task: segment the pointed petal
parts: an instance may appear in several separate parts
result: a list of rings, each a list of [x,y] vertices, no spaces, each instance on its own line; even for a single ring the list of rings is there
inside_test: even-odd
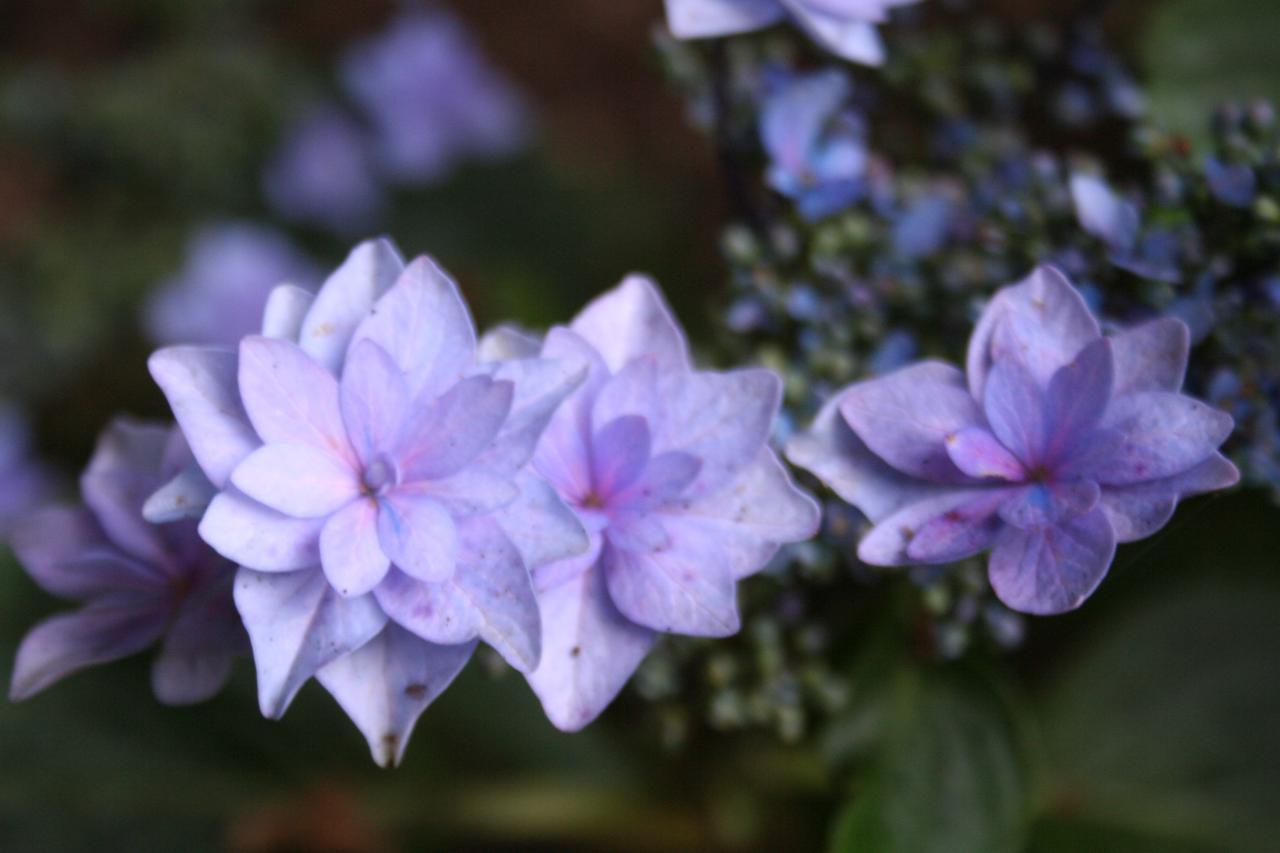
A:
[[[235,351],[208,347],[171,347],[155,352],[148,361],[150,373],[165,395],[197,461],[215,487],[223,488],[235,466],[261,443],[248,420],[240,399],[238,385],[238,357]]]
[[[537,335],[513,324],[501,324],[482,334],[477,344],[477,357],[482,362],[501,362],[509,360],[519,360],[536,358],[541,351],[542,342]]]
[[[1179,391],[1183,384],[1189,352],[1190,334],[1188,327],[1182,320],[1172,317],[1163,317],[1127,330],[1112,338],[1115,366],[1114,395],[1119,396],[1140,391]]]
[[[268,444],[256,450],[239,465],[232,474],[232,483],[246,495],[272,509],[295,518],[315,518],[329,515],[357,498],[360,493],[360,484],[356,473],[346,461],[325,450],[303,444]]]
[[[374,311],[360,325],[352,342],[371,339],[384,350],[405,376],[411,397],[436,398],[457,383],[469,371],[476,359],[476,339],[471,317],[454,281],[428,257],[420,257],[409,264],[391,289],[379,299]]]
[[[548,333],[543,352],[546,357],[588,366],[587,378],[554,411],[537,444],[532,466],[566,498],[584,498],[591,489],[590,448],[592,433],[592,412],[599,390],[611,376],[597,352],[577,334],[563,327],[555,327]]]
[[[182,469],[171,479],[148,497],[142,508],[142,516],[153,525],[201,518],[218,489],[212,484],[199,466],[193,463]]]
[[[486,376],[473,376],[457,383],[419,415],[416,406],[408,430],[400,437],[398,455],[403,482],[445,478],[456,473],[474,460],[494,440],[510,412],[513,395],[512,382],[495,381]]]
[[[454,573],[458,554],[457,530],[453,519],[443,505],[428,496],[416,495],[404,490],[396,490],[380,502],[377,524],[378,536],[383,551],[399,569],[416,579],[430,583],[446,582]]]
[[[1115,536],[1101,508],[1052,527],[1021,530],[1015,527],[1005,528],[995,545],[989,564],[989,579],[997,595],[1005,605],[1016,611],[1038,615],[1058,614],[1076,608],[1095,590],[1107,572],[1115,552]]]
[[[768,27],[782,19],[785,13],[778,0],[666,0],[666,6],[668,25],[673,35],[680,39],[708,38],[747,32]]]
[[[266,443],[305,444],[326,450],[354,465],[354,458],[342,419],[339,402],[339,386],[335,378],[293,343],[260,337],[248,337],[241,342],[239,376],[241,394],[251,422],[258,435]]]
[[[142,507],[148,497],[163,481],[161,466],[170,435],[169,427],[116,418],[100,436],[93,456],[80,481],[82,496],[111,540],[127,552],[145,561],[161,565],[167,564],[167,550],[159,528],[142,518]]]
[[[76,612],[52,617],[40,623],[25,636],[16,654],[9,695],[12,702],[26,699],[65,677],[84,668],[128,657],[148,647],[162,635],[169,614],[162,601],[149,602],[138,598],[117,596],[96,602]]]
[[[1048,265],[1038,267],[1025,279],[998,292],[985,309],[970,338],[966,366],[970,388],[974,398],[983,399],[987,375],[994,362],[1014,358],[1024,364],[1042,387],[1046,386],[1053,373],[1100,334],[1099,326],[1079,293],[1059,270]]]
[[[1087,479],[1049,484],[1031,484],[1019,489],[999,507],[1000,517],[1009,524],[1024,529],[1053,525],[1089,512],[1097,505],[1102,491],[1095,482]]]
[[[1239,472],[1232,463],[1219,453],[1214,453],[1209,459],[1182,473],[1172,477],[1129,485],[1109,487],[1103,490],[1099,505],[1106,514],[1119,542],[1135,541],[1152,535],[1165,526],[1172,516],[1180,498],[1234,486],[1240,479]]]
[[[1001,444],[1013,453],[1024,466],[1035,467],[1043,462],[1047,430],[1045,396],[1032,373],[1021,363],[1015,360],[998,362],[990,371],[985,389],[984,410],[992,431]]]
[[[1070,177],[1070,190],[1077,218],[1082,228],[1090,234],[1102,240],[1114,251],[1126,253],[1132,249],[1136,241],[1140,226],[1139,216],[1136,208],[1116,195],[1104,180],[1092,175],[1077,173]]]
[[[247,636],[234,605],[232,590],[236,570],[228,564],[224,572],[214,575],[186,595],[167,631],[162,647],[152,665],[152,689],[158,700],[169,705],[186,705],[205,701],[217,693],[229,679],[235,657],[249,648]]]
[[[1008,494],[1006,489],[958,489],[945,491],[907,505],[879,521],[858,545],[858,558],[871,565],[888,566],[950,562],[979,552],[988,547],[1001,525],[995,511]]]
[[[305,317],[315,298],[314,294],[307,290],[293,285],[285,284],[276,287],[270,292],[264,310],[261,334],[265,337],[295,341],[299,339]]]
[[[1100,421],[1112,396],[1113,380],[1113,360],[1110,340],[1099,338],[1087,346],[1070,362],[1058,370],[1051,379],[1045,397],[1045,415],[1047,435],[1043,461],[1051,466],[1058,460],[1069,457],[1090,439],[1091,434]]]
[[[600,354],[610,370],[616,373],[636,358],[643,356],[652,357],[661,370],[687,370],[690,364],[687,345],[684,335],[656,283],[647,276],[628,275],[617,287],[595,299],[581,311],[571,324],[571,329],[592,345]]]
[[[884,48],[874,25],[862,20],[825,13],[799,0],[781,0],[804,30],[817,42],[838,56],[849,61],[871,66],[879,66],[885,61]]]
[[[982,424],[982,414],[964,387],[963,378],[954,367],[936,362],[924,362],[894,372],[886,376],[852,385],[840,395],[839,409],[848,424],[869,449],[890,465],[909,476],[937,483],[960,482],[966,480],[947,455],[946,438],[966,428]]]
[[[600,495],[613,495],[631,485],[644,470],[650,455],[650,435],[645,418],[635,415],[627,415],[611,420],[595,432],[591,446],[593,485],[595,492]]]
[[[477,643],[442,645],[432,644],[391,623],[372,641],[326,665],[317,672],[317,678],[337,701],[366,738],[374,761],[382,767],[391,768],[400,764],[411,733],[420,715],[449,685],[470,659]]]
[[[722,637],[736,633],[740,626],[736,595],[736,584],[729,567],[712,551],[671,548],[656,552],[624,551],[607,543],[602,552],[602,566],[610,597],[622,614],[631,621],[656,631],[697,636]]]
[[[546,482],[531,472],[523,472],[518,479],[519,496],[493,514],[493,518],[502,528],[519,552],[526,566],[531,570],[548,563],[577,555],[587,550],[589,544],[586,532],[575,514]]]
[[[539,601],[543,616],[542,657],[539,667],[526,677],[552,723],[562,731],[578,731],[596,718],[615,698],[653,645],[655,632],[631,622],[619,612],[608,595],[601,568],[597,566],[540,594]]]
[[[610,508],[642,512],[669,504],[683,498],[686,503],[699,498],[684,494],[697,478],[702,468],[701,461],[689,453],[672,451],[660,454],[651,459],[638,480],[614,496],[610,502]],[[724,489],[710,492],[715,495],[721,495]]]
[[[360,322],[368,316],[377,301],[397,280],[404,268],[404,264],[394,246],[384,238],[364,242],[355,247],[344,262],[324,283],[307,313],[298,340],[301,349],[335,375],[340,371],[349,344]]]
[[[465,643],[478,636],[496,649],[512,666],[524,673],[536,667],[540,651],[540,626],[537,604],[530,579],[518,552],[496,523],[482,516],[460,524],[458,568],[450,582],[428,585],[394,569],[374,592],[386,613],[397,623],[428,641],[444,644]]]
[[[340,404],[347,435],[359,458],[366,466],[371,465],[380,453],[388,451],[398,437],[408,413],[410,400],[407,384],[399,369],[383,349],[368,339],[353,344],[343,371],[340,388]]]
[[[104,580],[100,573],[84,570],[90,567],[82,561],[85,556],[95,552],[113,553],[114,549],[93,514],[84,507],[42,507],[26,515],[12,533],[9,544],[28,575],[44,590],[59,597],[74,599],[85,599],[109,589],[110,579]]]
[[[800,175],[811,168],[811,156],[822,134],[851,93],[851,84],[843,71],[834,68],[797,78],[776,95],[766,100],[760,116],[760,130],[763,144],[774,164],[789,174]]]
[[[353,502],[328,518],[320,534],[320,552],[324,575],[335,590],[343,597],[363,596],[379,584],[387,574],[392,563],[381,543],[378,529],[380,513],[379,502],[369,499],[362,499]]]
[[[987,430],[981,427],[968,427],[946,438],[947,453],[954,464],[966,475],[978,479],[997,479],[1009,481],[1021,481],[1026,475],[1025,468],[1019,460],[1012,454]]]
[[[1134,393],[1113,400],[1105,415],[1103,426],[1116,432],[1120,439],[1114,450],[1093,467],[1093,476],[1104,485],[1121,485],[1158,479],[1182,473],[1208,459],[1230,434],[1234,423],[1230,416],[1201,402],[1179,394],[1155,391]]]
[[[584,360],[572,359],[531,358],[510,361],[485,366],[485,373],[498,381],[510,381],[514,387],[510,412],[492,443],[481,454],[479,461],[499,471],[513,474],[526,465],[533,456],[540,439],[558,408],[586,378],[590,366]]]
[[[260,708],[264,716],[274,719],[281,717],[299,689],[321,667],[368,642],[381,631],[387,619],[371,595],[343,599],[331,588],[323,573],[316,569],[280,574],[264,574],[241,568],[237,573],[234,589],[235,603],[251,641],[257,675]]]
[[[319,539],[324,519],[295,519],[264,506],[235,490],[222,492],[214,498],[199,525],[200,536],[218,553],[235,563],[265,572],[292,571],[316,565],[320,560]]]

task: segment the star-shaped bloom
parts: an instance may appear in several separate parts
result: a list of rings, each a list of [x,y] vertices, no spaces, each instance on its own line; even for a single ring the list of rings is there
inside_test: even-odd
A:
[[[247,647],[245,634],[233,605],[231,588],[236,569],[201,541],[191,520],[155,526],[142,517],[142,503],[153,490],[187,463],[190,453],[177,429],[118,419],[104,433],[80,483],[85,506],[51,507],[35,511],[15,530],[12,546],[31,578],[49,593],[82,603],[81,609],[46,619],[27,634],[17,652],[10,691],[12,700],[23,700],[82,668],[128,657],[157,643],[161,646],[152,668],[152,688],[158,700],[175,705],[205,701],[221,688],[229,676],[234,658]]]
[[[846,107],[851,87],[848,80],[839,70],[830,69],[786,81],[767,99],[761,112],[760,131],[764,146],[771,159],[766,179],[776,191],[794,200],[802,216],[813,222],[847,208],[864,194],[867,157],[861,120]]]
[[[386,240],[360,244],[313,298],[293,288],[276,291],[267,307],[263,335],[244,339],[238,350],[190,347],[164,349],[152,356],[151,371],[165,392],[204,472],[218,490],[203,515],[199,531],[215,549],[241,566],[235,586],[236,604],[252,639],[263,714],[279,717],[305,681],[316,674],[365,733],[377,761],[395,764],[419,714],[467,661],[478,638],[490,643],[517,669],[531,670],[539,660],[541,629],[529,568],[580,552],[588,545],[581,525],[549,488],[525,469],[554,407],[583,379],[581,363],[534,358],[486,362],[479,358],[471,319],[454,282],[425,256],[406,267]]]
[[[1054,614],[1077,607],[1095,590],[1110,566],[1117,543],[1146,538],[1165,526],[1181,497],[1231,486],[1239,473],[1217,450],[1233,428],[1230,416],[1180,393],[1188,354],[1188,329],[1179,319],[1158,319],[1106,338],[1079,294],[1057,269],[1041,266],[1022,282],[1002,290],[990,301],[970,340],[966,374],[941,362],[923,362],[843,389],[824,407],[810,431],[791,439],[788,457],[814,473],[875,523],[857,550],[863,562],[886,566],[947,563],[991,549],[988,577],[998,597],[1012,609],[1035,614]]]
[[[868,65],[881,65],[884,60],[884,48],[875,26],[886,21],[891,8],[915,3],[920,0],[666,0],[668,24],[676,38],[688,39],[727,36],[766,28],[789,18],[822,47],[847,60]]]
[[[543,662],[527,677],[555,726],[575,731],[593,720],[615,697],[661,633],[721,637],[739,630],[736,582],[762,568],[781,544],[810,538],[818,525],[817,504],[794,486],[767,442],[780,401],[779,377],[761,368],[720,373],[694,370],[684,336],[652,281],[635,275],[588,306],[569,326],[552,328],[543,344],[542,356],[587,361],[589,377],[555,415],[534,456],[534,467],[575,510],[590,534],[590,548],[583,555],[543,566],[534,573],[543,614]]]

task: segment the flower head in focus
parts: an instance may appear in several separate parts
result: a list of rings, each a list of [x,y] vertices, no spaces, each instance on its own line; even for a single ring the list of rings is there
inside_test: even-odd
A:
[[[666,0],[668,24],[673,34],[682,39],[722,37],[766,28],[789,18],[819,45],[846,60],[867,65],[881,65],[884,60],[884,49],[875,25],[886,21],[891,8],[916,3],[920,0]]]
[[[817,475],[876,524],[859,544],[858,557],[874,566],[948,563],[991,549],[988,575],[997,596],[1012,609],[1035,614],[1054,614],[1077,607],[1094,591],[1110,566],[1117,543],[1146,538],[1165,525],[1181,497],[1234,485],[1239,472],[1217,449],[1233,429],[1229,415],[1179,393],[1188,356],[1188,332],[1181,320],[1161,318],[1106,338],[1079,294],[1056,268],[1040,267],[1021,283],[1004,288],[990,301],[970,340],[966,374],[940,362],[923,362],[842,390],[823,408],[810,432],[794,438],[788,448],[789,459]]]
[[[779,405],[781,388],[777,375],[759,368],[713,373],[692,368],[684,336],[652,281],[635,275],[587,306],[569,326],[551,329],[542,347],[542,356],[585,361],[591,367],[586,381],[557,412],[537,448],[533,467],[579,515],[591,538],[586,554],[543,566],[534,572],[543,615],[543,656],[539,667],[527,676],[553,724],[574,731],[589,723],[614,699],[661,633],[722,637],[739,630],[736,582],[762,568],[781,544],[810,538],[818,529],[818,505],[795,487],[767,443]]]
[[[312,290],[320,281],[319,269],[282,234],[268,227],[247,223],[229,222],[204,226],[189,241],[183,266],[179,273],[162,284],[147,307],[147,327],[153,339],[165,343],[231,344],[257,330],[268,295],[277,285],[288,283]]]
[[[821,219],[847,208],[864,195],[867,154],[861,120],[847,106],[850,89],[849,79],[838,70],[829,69],[785,81],[766,101],[761,111],[760,131],[764,146],[771,160],[767,175],[768,184],[779,193],[794,200],[802,216],[811,221]]]
[[[524,103],[509,82],[490,66],[459,20],[442,11],[408,10],[397,17],[385,31],[353,46],[342,61],[341,74],[344,85],[373,126],[375,153],[381,170],[398,183],[415,184],[441,179],[463,159],[503,157],[517,150],[529,137],[529,120]]]
[[[49,593],[81,602],[82,609],[46,619],[27,634],[18,650],[10,691],[13,700],[25,699],[82,668],[125,658],[158,643],[161,647],[152,667],[152,686],[157,699],[170,704],[188,704],[211,698],[228,679],[234,658],[248,646],[233,604],[231,588],[236,569],[201,541],[191,520],[155,525],[144,519],[141,508],[150,494],[189,462],[190,454],[178,429],[118,419],[104,433],[80,483],[85,506],[44,508],[29,515],[13,535],[13,549],[31,578]]]
[[[532,670],[539,660],[541,629],[529,568],[582,551],[588,543],[579,523],[549,488],[524,470],[551,412],[582,378],[583,364],[536,358],[486,362],[479,360],[472,321],[454,282],[427,257],[405,266],[389,242],[378,240],[360,244],[314,296],[285,287],[269,300],[262,335],[246,338],[237,348],[173,347],[152,355],[151,372],[166,394],[203,470],[218,490],[199,523],[202,537],[239,566],[234,598],[252,641],[263,714],[278,718],[306,680],[316,675],[363,731],[379,764],[397,763],[416,719],[464,665],[480,638],[492,645],[517,669]]]

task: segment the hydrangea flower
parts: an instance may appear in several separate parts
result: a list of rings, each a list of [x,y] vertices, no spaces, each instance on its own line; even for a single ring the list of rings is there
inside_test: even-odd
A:
[[[322,278],[314,264],[281,233],[269,227],[245,222],[222,222],[201,227],[189,240],[181,272],[161,284],[147,307],[147,328],[153,339],[163,343],[231,344],[258,328],[264,303],[272,289],[285,282],[312,290]]]
[[[999,291],[986,308],[970,340],[966,376],[952,366],[929,360],[844,389],[825,405],[810,432],[792,439],[787,456],[819,477],[875,523],[857,549],[863,562],[886,566],[947,563],[991,549],[987,574],[998,597],[1012,609],[1035,614],[1059,613],[1079,606],[1103,580],[1118,543],[1145,538],[1165,526],[1181,497],[1234,485],[1239,472],[1217,449],[1233,429],[1231,416],[1180,393],[1188,354],[1188,331],[1181,321],[1165,317],[1106,338],[1078,292],[1056,268],[1040,267],[1022,282]]]
[[[460,161],[469,157],[497,157],[512,153],[527,141],[529,125],[526,107],[510,83],[489,65],[459,20],[442,10],[409,9],[397,17],[384,32],[354,45],[341,62],[341,76],[346,88],[374,126],[376,152],[381,169],[390,177],[403,183],[422,183],[440,179]]]
[[[234,596],[252,643],[262,712],[279,717],[302,685],[315,674],[363,731],[379,764],[397,763],[416,719],[467,661],[479,638],[489,643],[519,670],[532,670],[540,659],[541,629],[529,568],[578,553],[588,546],[582,527],[550,489],[525,469],[553,408],[582,380],[584,365],[538,358],[480,362],[471,319],[453,281],[425,256],[406,267],[390,243],[380,240],[359,245],[313,297],[296,289],[280,289],[267,304],[263,335],[246,338],[237,349],[177,346],[154,354],[150,365],[208,478],[218,490],[199,523],[202,537],[239,566]]]
[[[52,475],[33,456],[28,427],[24,418],[16,408],[0,403],[0,541],[5,538],[14,524],[26,513],[45,499],[52,490]]]
[[[767,442],[780,402],[781,382],[770,370],[696,371],[691,364],[684,336],[652,281],[635,275],[585,308],[569,326],[552,328],[541,349],[543,357],[586,361],[591,367],[586,381],[557,412],[538,446],[533,466],[575,510],[590,535],[590,548],[582,555],[543,566],[534,573],[543,614],[542,661],[527,677],[553,724],[564,730],[577,730],[589,723],[610,703],[641,662],[660,633],[723,637],[739,630],[736,582],[762,568],[781,544],[811,538],[818,526],[818,505],[794,486]]]
[[[766,28],[789,18],[822,47],[849,61],[875,66],[884,63],[884,49],[875,25],[884,22],[892,8],[915,3],[920,0],[666,0],[668,24],[676,38],[687,39],[727,36]]]
[[[811,221],[823,218],[849,207],[864,195],[867,158],[862,122],[847,106],[851,86],[846,76],[835,68],[788,80],[763,104],[760,121],[761,138],[771,161],[767,174],[768,184],[783,195],[794,200],[802,216]]]
[[[233,567],[201,541],[191,520],[155,526],[142,518],[142,504],[151,492],[189,461],[189,450],[177,429],[118,419],[106,429],[80,482],[85,506],[56,506],[34,511],[15,531],[12,542],[15,553],[32,579],[49,593],[81,602],[81,610],[48,618],[26,634],[17,653],[10,690],[11,700],[26,699],[79,669],[127,657],[158,643],[161,647],[152,667],[152,690],[160,701],[176,705],[203,701],[219,691],[230,675],[233,659],[248,646],[232,601]]]
[[[320,226],[341,236],[364,230],[374,221],[384,202],[384,192],[370,155],[370,139],[358,123],[335,105],[325,104],[304,113],[288,130],[278,149],[266,165],[262,179],[265,196],[272,209],[284,219]]]

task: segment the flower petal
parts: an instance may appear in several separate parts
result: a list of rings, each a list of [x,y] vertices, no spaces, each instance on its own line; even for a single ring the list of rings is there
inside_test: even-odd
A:
[[[111,554],[114,549],[92,513],[83,507],[54,506],[40,508],[26,515],[13,531],[9,544],[28,575],[44,590],[59,597],[74,599],[85,599],[109,590],[113,579],[98,572],[84,570],[91,567],[82,561],[85,556],[94,552]]]
[[[587,534],[576,515],[546,482],[531,472],[524,472],[517,479],[519,496],[493,514],[493,518],[502,528],[520,553],[526,566],[531,570],[551,562],[565,559],[585,552],[589,545]]]
[[[325,450],[303,444],[268,444],[256,450],[239,465],[232,474],[232,483],[244,494],[270,508],[295,518],[315,518],[329,515],[357,498],[361,492],[357,474],[348,463]]]
[[[1113,450],[1092,467],[1092,475],[1103,485],[1122,485],[1164,478],[1184,472],[1209,458],[1229,435],[1233,427],[1233,420],[1229,415],[1192,398],[1169,392],[1152,391],[1134,393],[1113,400],[1104,417],[1103,426],[1117,433],[1118,440]]]
[[[988,546],[1001,526],[995,512],[1008,493],[1006,489],[957,489],[942,491],[907,505],[880,520],[860,541],[857,552],[859,559],[870,565],[887,566],[949,562],[980,552]]]
[[[1208,459],[1183,473],[1162,479],[1121,486],[1111,486],[1103,490],[1100,505],[1109,520],[1119,542],[1135,541],[1153,535],[1169,521],[1179,500],[1184,497],[1229,487],[1236,484],[1240,478],[1239,470],[1220,453],[1214,453]]]
[[[230,676],[235,657],[248,648],[247,635],[234,605],[232,590],[236,572],[228,563],[223,571],[214,574],[186,595],[168,629],[160,652],[152,663],[152,690],[160,702],[172,705],[194,704],[211,698],[225,685]]]
[[[1026,475],[1026,470],[1020,461],[1013,455],[987,430],[981,427],[968,427],[946,438],[946,446],[949,457],[965,475],[978,479],[997,479],[1009,481],[1021,481]]]
[[[1014,454],[1025,467],[1036,467],[1042,465],[1047,431],[1045,395],[1032,374],[1022,363],[1015,360],[998,362],[990,371],[985,388],[984,410],[992,431],[1001,444]]]
[[[393,285],[404,269],[404,264],[393,244],[383,238],[363,242],[354,248],[343,263],[324,283],[307,313],[297,340],[302,349],[318,363],[336,375],[342,366],[349,344],[359,325],[370,313],[378,299]]]
[[[1141,391],[1161,391],[1176,392],[1181,389],[1184,380],[1190,345],[1190,331],[1182,320],[1172,317],[1163,317],[1129,329],[1111,338],[1115,365],[1114,397]]]
[[[1077,173],[1070,177],[1070,190],[1077,218],[1085,231],[1105,242],[1114,252],[1127,253],[1132,249],[1137,239],[1140,223],[1137,208],[1122,199],[1101,179],[1092,175]]]
[[[100,436],[89,465],[80,478],[82,496],[111,540],[127,552],[145,561],[158,565],[168,565],[167,550],[159,529],[142,518],[142,506],[164,479],[161,467],[171,430],[167,427],[117,417]]]
[[[416,404],[407,429],[400,439],[397,453],[403,482],[445,478],[456,473],[473,461],[494,440],[510,412],[513,396],[513,385],[507,381],[495,381],[486,376],[473,376],[460,381],[423,410]]]
[[[617,373],[637,357],[651,356],[661,370],[687,370],[690,364],[687,345],[684,335],[655,282],[650,278],[639,275],[629,275],[614,289],[598,297],[585,307],[572,322],[570,328],[595,348],[611,371]]]
[[[1096,589],[1107,572],[1115,552],[1115,536],[1101,508],[1054,526],[1024,530],[1014,527],[1005,528],[995,545],[989,564],[989,579],[996,594],[1005,605],[1016,611],[1038,615],[1051,615],[1075,609]]]
[[[410,402],[408,388],[403,375],[387,353],[373,341],[365,339],[355,343],[352,347],[343,370],[340,387],[340,405],[347,436],[364,466],[371,465],[380,453],[388,451],[399,434],[407,416]]]
[[[199,525],[200,536],[218,553],[235,563],[264,572],[292,571],[316,565],[320,560],[319,540],[323,519],[296,519],[266,507],[235,490],[222,492],[214,498]]]
[[[1045,421],[1046,435],[1043,462],[1052,468],[1058,460],[1068,458],[1088,443],[1095,428],[1101,420],[1112,395],[1114,370],[1111,342],[1104,338],[1098,338],[1087,346],[1070,362],[1058,370],[1050,380],[1045,397]]]
[[[800,0],[780,0],[804,30],[817,42],[838,56],[849,61],[871,66],[883,65],[885,57],[884,48],[875,26],[867,21],[824,13]]]
[[[429,643],[391,622],[374,640],[322,667],[316,674],[319,681],[330,693],[365,736],[375,762],[386,769],[400,764],[414,726],[423,712],[449,685],[470,659],[477,643],[442,645]]]
[[[821,135],[851,93],[851,84],[846,74],[838,69],[830,69],[796,78],[777,94],[765,100],[760,119],[760,131],[763,144],[774,165],[790,176],[805,174],[812,169],[811,158]]]
[[[675,37],[681,39],[705,38],[736,34],[765,28],[781,20],[785,13],[778,0],[666,0],[666,7],[668,26]]]
[[[482,333],[477,345],[477,356],[480,361],[489,363],[537,358],[541,350],[543,342],[534,334],[518,326],[511,324],[502,324]]]
[[[964,387],[962,375],[954,367],[936,362],[924,362],[901,369],[883,377],[852,385],[840,394],[839,410],[849,425],[866,446],[887,463],[908,476],[938,483],[962,482],[966,479],[949,458],[946,448],[946,437],[982,423],[982,414]]]
[[[266,443],[305,444],[326,450],[351,464],[355,461],[342,419],[339,401],[338,380],[291,342],[259,337],[248,337],[241,342],[239,371],[240,391],[250,420],[259,437]]]
[[[490,512],[506,506],[518,498],[519,489],[513,478],[497,473],[486,467],[473,463],[461,471],[444,479],[428,481],[403,488],[408,492],[422,495],[437,501],[447,508],[452,516],[461,517]]]
[[[409,264],[389,291],[379,299],[372,313],[360,324],[352,343],[371,339],[387,353],[405,376],[411,398],[424,394],[427,399],[438,397],[461,380],[476,360],[476,339],[471,317],[454,281],[429,258],[423,256]]]
[[[457,531],[453,519],[442,504],[428,496],[414,494],[406,490],[395,490],[380,502],[377,520],[378,539],[384,552],[398,568],[416,579],[431,583],[438,583],[448,580],[454,573],[458,555]]]
[[[324,574],[337,592],[344,597],[361,596],[373,589],[386,576],[392,561],[386,553],[379,534],[380,502],[370,499],[360,499],[351,503],[328,518],[320,534],[320,553]]]
[[[1045,484],[1030,484],[1018,490],[1000,506],[1000,517],[1010,524],[1023,529],[1053,525],[1091,511],[1098,503],[1101,491],[1097,484],[1089,479]]]
[[[170,480],[150,495],[142,506],[142,516],[153,525],[200,518],[218,491],[197,464],[192,463],[181,470]]]
[[[599,496],[611,496],[623,490],[634,482],[644,470],[650,456],[650,433],[645,419],[637,415],[627,415],[611,420],[595,432],[591,447],[593,491]]]
[[[513,385],[513,395],[510,412],[492,443],[481,454],[479,461],[499,471],[514,474],[526,465],[533,456],[541,436],[560,406],[586,378],[591,365],[579,359],[528,358],[484,366],[485,374],[498,381],[510,381]]]
[[[542,656],[538,668],[526,676],[551,722],[561,731],[578,731],[591,722],[612,702],[653,645],[655,633],[626,619],[613,603],[607,591],[601,568],[597,565],[541,593],[539,599],[543,619]]]
[[[656,552],[625,551],[606,543],[602,553],[602,565],[609,594],[619,611],[629,620],[656,631],[697,636],[724,637],[736,633],[740,626],[736,595],[736,584],[729,567],[713,552],[672,548]]]
[[[237,573],[234,588],[234,601],[251,640],[257,677],[260,708],[264,716],[273,719],[281,717],[301,686],[323,666],[368,642],[382,630],[388,619],[371,595],[343,598],[331,586],[318,568],[279,574],[265,574],[241,568]]]
[[[284,284],[276,287],[270,292],[264,310],[261,334],[266,337],[297,341],[300,337],[302,326],[308,311],[315,299],[315,295],[309,291],[294,285]]]

